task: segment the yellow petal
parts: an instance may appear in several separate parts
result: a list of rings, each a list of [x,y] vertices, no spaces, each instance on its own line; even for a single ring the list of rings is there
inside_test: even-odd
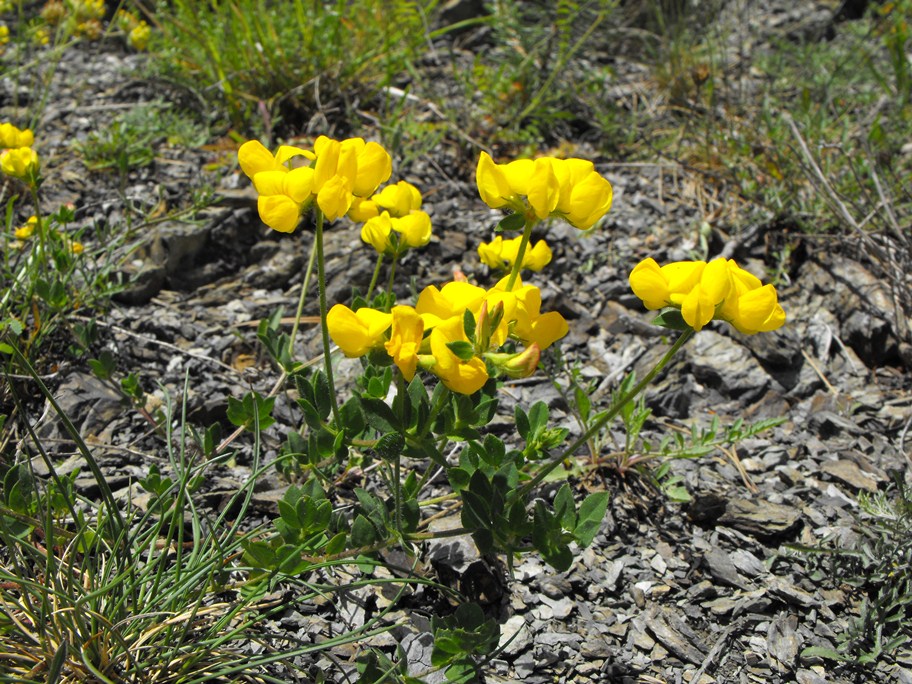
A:
[[[629,283],[635,295],[642,300],[647,309],[653,310],[662,308],[670,302],[670,294],[667,280],[661,269],[655,260],[651,258],[647,258],[639,263],[631,272],[629,276]]]
[[[256,173],[252,178],[255,188],[260,195],[274,195],[285,194],[285,189],[284,182],[288,172],[284,170],[269,170]]]
[[[528,268],[533,271],[537,272],[542,270],[552,259],[552,251],[544,240],[539,240],[530,251],[527,249],[523,262],[523,266]]]
[[[303,167],[292,170],[283,176],[282,183],[282,192],[297,202],[302,203],[309,199],[312,195],[314,184],[314,172],[312,168],[307,167]]]
[[[685,295],[681,304],[681,313],[684,320],[688,325],[698,332],[712,319],[715,314],[715,304],[711,299],[706,291],[698,283],[690,292]]]
[[[728,295],[732,288],[731,277],[731,272],[726,260],[722,258],[709,262],[703,270],[700,281],[700,285],[706,297],[711,301],[713,306],[715,306],[722,302]]]
[[[569,330],[568,324],[561,314],[555,311],[551,311],[544,314],[535,319],[532,324],[531,334],[525,342],[537,344],[540,349],[544,350],[556,341],[566,336]]]
[[[277,231],[287,233],[293,232],[299,223],[301,206],[286,195],[261,195],[258,199],[258,211],[262,221],[271,228]]]
[[[276,160],[272,153],[257,140],[250,140],[242,145],[238,151],[238,160],[242,170],[252,181],[257,173],[285,169]]]
[[[551,158],[542,158],[535,160],[529,180],[527,197],[530,205],[538,218],[543,219],[550,215],[556,208],[560,197],[560,186],[553,169]]]
[[[502,167],[496,164],[486,152],[481,152],[476,170],[476,181],[481,199],[490,207],[496,209],[505,206],[513,194]]]
[[[421,247],[427,244],[430,240],[432,232],[431,229],[431,221],[429,215],[423,211],[413,211],[409,214],[401,218],[392,218],[392,228],[401,235],[400,243],[411,248]]]
[[[480,243],[477,249],[480,261],[491,268],[504,268],[506,264],[501,255],[504,242],[502,236],[498,235],[489,243]]]
[[[328,221],[333,221],[346,214],[350,208],[353,198],[350,181],[347,177],[339,175],[331,178],[322,185],[317,194],[317,201],[318,205]]]
[[[353,184],[353,194],[362,197],[367,197],[374,193],[380,184],[388,180],[392,171],[392,164],[390,155],[382,146],[375,142],[368,142],[359,152],[357,158],[357,177]]]
[[[501,166],[505,177],[510,188],[510,195],[528,195],[532,176],[534,171],[534,162],[530,159],[520,159]]]
[[[418,363],[418,353],[422,342],[423,332],[423,326],[422,319],[412,307],[404,306],[395,306],[392,310],[392,322],[390,338],[384,346],[406,380],[411,382],[416,371]]]
[[[363,241],[373,246],[378,253],[385,254],[391,254],[393,251],[393,246],[390,240],[390,236],[392,228],[390,218],[388,212],[384,212],[379,216],[371,219],[366,222],[362,228],[361,233],[361,237]]]
[[[669,292],[673,294],[681,294],[685,295],[691,291],[695,285],[699,282],[706,264],[702,261],[681,261],[668,264],[661,267],[661,271],[667,282]]]

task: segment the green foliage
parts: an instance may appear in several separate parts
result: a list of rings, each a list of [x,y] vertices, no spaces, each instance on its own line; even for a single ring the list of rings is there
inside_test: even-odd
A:
[[[468,681],[476,671],[477,659],[492,653],[497,646],[500,634],[499,626],[495,620],[486,618],[481,608],[477,604],[467,603],[459,605],[452,615],[441,618],[434,616],[432,620],[432,630],[434,634],[434,647],[431,657],[432,665],[439,668],[444,668],[449,681]]]
[[[908,658],[912,644],[912,526],[912,489],[897,472],[887,491],[859,495],[860,513],[857,518],[858,540],[846,546],[825,543],[817,547],[791,546],[793,550],[804,553],[818,580],[838,578],[839,586],[851,588],[852,612],[848,630],[838,636],[837,648],[813,647],[804,650],[802,655],[822,657],[833,661],[864,665],[881,662],[886,658],[902,654]]]
[[[161,71],[196,90],[199,94],[225,112],[234,126],[249,127],[252,120],[263,116],[261,123],[268,133],[280,118],[299,119],[314,106],[350,98],[357,92],[369,98],[387,85],[412,62],[424,43],[426,14],[437,4],[433,1],[398,0],[381,4],[364,1],[309,2],[305,0],[269,3],[262,0],[195,1],[157,2],[153,12],[161,34],[154,37],[151,48]]]

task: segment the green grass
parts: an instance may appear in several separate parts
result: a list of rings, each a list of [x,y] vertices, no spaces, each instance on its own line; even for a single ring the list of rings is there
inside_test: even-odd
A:
[[[357,99],[371,99],[381,87],[391,84],[424,48],[428,14],[436,4],[433,0],[375,3],[364,0],[327,2],[301,0],[273,3],[263,0],[181,1],[140,4],[158,30],[150,46],[156,57],[155,68],[194,89],[226,117],[231,125],[246,129],[251,127],[271,138],[273,130],[291,131],[304,125],[313,114],[325,107],[349,117]]]

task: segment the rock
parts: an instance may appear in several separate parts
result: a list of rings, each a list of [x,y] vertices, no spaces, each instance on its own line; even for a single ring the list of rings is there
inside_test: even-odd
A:
[[[801,643],[800,639],[796,632],[799,617],[785,613],[780,613],[770,625],[767,637],[769,662],[772,668],[781,672],[792,672]]]
[[[795,532],[800,525],[800,512],[793,507],[768,502],[761,499],[750,500],[744,499],[732,499],[727,502],[724,513],[720,516],[717,522],[721,525],[726,525],[764,541],[777,541]]]
[[[730,338],[710,330],[704,330],[695,337],[689,354],[694,376],[698,382],[716,390],[725,398],[737,398],[742,401],[751,402],[764,394],[770,383],[770,377],[757,360],[747,349]]]
[[[826,473],[852,486],[852,487],[874,493],[878,491],[878,480],[871,474],[866,473],[860,469],[858,465],[851,461],[842,459],[824,461],[821,465],[821,470]]]
[[[701,664],[708,650],[693,630],[678,616],[666,608],[652,605],[646,615],[646,625],[655,637],[668,651],[684,661],[698,665]]]

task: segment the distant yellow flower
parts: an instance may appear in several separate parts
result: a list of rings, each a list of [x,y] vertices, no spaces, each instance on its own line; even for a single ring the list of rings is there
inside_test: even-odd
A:
[[[5,24],[0,24],[0,48],[8,44],[10,40],[10,32],[8,26]]]
[[[75,241],[69,241],[68,246],[70,250],[74,255],[78,255],[84,253],[84,247],[82,243]]]
[[[129,31],[127,40],[130,46],[139,51],[143,51],[147,48],[149,40],[151,36],[151,27],[144,21],[140,21],[136,26]]]
[[[20,129],[5,121],[5,123],[0,124],[0,148],[10,148],[31,147],[34,143],[34,133],[29,129]]]
[[[717,259],[708,263],[701,261],[688,261],[674,262],[660,267],[653,259],[648,258],[639,263],[632,271],[629,277],[631,288],[648,309],[659,309],[668,306],[680,309],[683,321],[697,332],[714,319],[727,321],[740,331],[748,334],[773,330],[785,323],[785,312],[779,304],[775,288],[771,285],[763,286],[758,278],[737,266],[733,260]]]
[[[363,356],[375,348],[383,346],[385,332],[390,327],[393,318],[391,314],[364,307],[354,311],[345,305],[337,304],[330,309],[327,315],[327,327],[331,338],[336,343],[346,356],[353,358]]]
[[[489,267],[507,270],[511,269],[516,259],[522,240],[522,236],[506,240],[498,234],[490,243],[481,243],[478,248],[479,259]],[[552,260],[552,251],[544,240],[539,240],[531,249],[527,249],[523,257],[522,267],[535,271],[540,271]]]
[[[0,155],[0,167],[3,173],[31,184],[35,182],[39,167],[39,162],[38,155],[29,147],[20,147],[4,150]]]
[[[16,239],[21,240],[26,240],[32,237],[37,226],[37,216],[31,216],[23,226],[15,229],[14,234]]]

